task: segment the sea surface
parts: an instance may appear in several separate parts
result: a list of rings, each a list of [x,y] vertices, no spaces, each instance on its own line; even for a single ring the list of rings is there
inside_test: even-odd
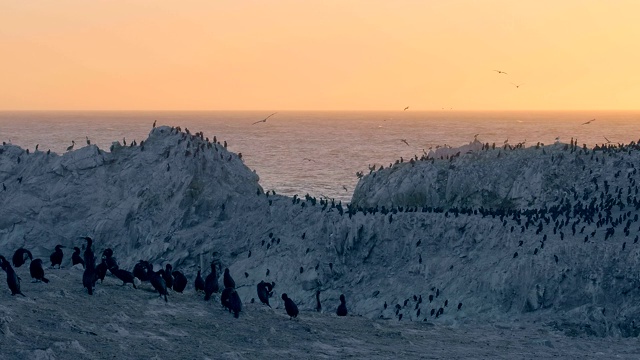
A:
[[[387,166],[402,156],[406,159],[440,145],[459,146],[472,142],[476,134],[479,141],[501,145],[506,141],[511,144],[523,143],[529,147],[539,142],[551,145],[558,137],[561,142],[569,142],[572,137],[589,146],[608,142],[625,143],[640,140],[640,111],[610,112],[470,112],[448,111],[418,112],[409,110],[388,112],[279,112],[265,122],[253,123],[268,116],[271,112],[218,111],[206,112],[0,112],[0,140],[33,150],[38,143],[39,150],[63,153],[74,139],[76,148],[86,145],[86,139],[108,151],[112,142],[126,139],[127,143],[146,139],[154,121],[159,125],[187,127],[191,132],[203,131],[205,136],[228,142],[228,149],[242,154],[246,165],[257,172],[264,189],[287,195],[308,193],[313,196],[325,196],[348,202],[357,183],[356,171],[368,172],[368,165]]]

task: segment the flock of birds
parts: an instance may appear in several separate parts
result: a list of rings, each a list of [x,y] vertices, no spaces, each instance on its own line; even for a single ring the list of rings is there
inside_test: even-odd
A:
[[[182,272],[173,270],[172,264],[166,264],[164,269],[154,271],[153,264],[142,259],[134,266],[132,271],[122,269],[113,255],[113,250],[108,248],[103,251],[101,260],[98,264],[92,248],[94,239],[88,237],[80,237],[86,241],[86,246],[82,257],[80,248],[75,247],[72,256],[72,267],[79,264],[84,267],[82,283],[88,294],[92,296],[98,280],[103,282],[108,272],[123,282],[122,286],[130,284],[137,290],[135,278],[141,283],[149,282],[164,300],[168,302],[168,290],[171,289],[178,293],[182,293],[188,285],[188,279]],[[242,310],[242,301],[236,290],[236,284],[230,273],[229,269],[225,268],[223,276],[223,289],[220,296],[221,305],[232,313],[236,319]],[[35,282],[49,283],[49,279],[45,278],[45,269],[42,259],[34,259],[32,253],[27,249],[21,247],[14,252],[12,263],[14,267],[19,268],[29,260],[30,264],[29,268],[31,276]],[[210,263],[211,271],[204,279],[199,269],[194,282],[195,292],[203,292],[205,301],[210,300],[213,294],[220,292],[217,273],[218,262],[214,260]],[[7,284],[12,295],[21,295],[27,297],[22,293],[20,285],[21,279],[16,273],[11,264],[4,256],[0,255],[0,266],[6,273]],[[271,308],[269,300],[273,295],[274,282],[269,283],[261,281],[256,287],[258,297],[261,302]],[[293,299],[289,298],[284,292],[281,296],[284,303],[286,313],[292,318],[296,318],[300,312]],[[61,268],[63,257],[63,245],[57,245],[50,257],[51,264],[50,269]],[[337,316],[344,316],[348,314],[345,297],[341,295],[339,305],[336,312]],[[318,291],[317,311],[321,309]]]

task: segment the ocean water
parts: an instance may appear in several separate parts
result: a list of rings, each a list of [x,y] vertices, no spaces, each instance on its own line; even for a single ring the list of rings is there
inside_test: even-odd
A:
[[[62,154],[74,139],[77,147],[86,146],[86,138],[106,151],[113,141],[145,140],[154,121],[159,125],[179,126],[194,132],[201,131],[212,140],[214,134],[220,142],[227,141],[229,150],[241,153],[247,166],[257,172],[264,189],[287,195],[308,193],[314,196],[327,196],[348,202],[357,182],[356,171],[368,172],[368,166],[374,164],[387,166],[402,156],[406,159],[440,145],[458,146],[471,142],[476,134],[480,141],[502,145],[506,139],[511,144],[524,143],[529,147],[539,142],[551,145],[558,136],[561,142],[569,142],[572,137],[590,146],[608,141],[626,143],[640,140],[640,112],[482,112],[435,111],[431,112],[400,111],[388,112],[279,112],[264,123],[252,124],[268,116],[272,112],[214,112],[0,112],[0,140],[33,150],[37,143],[42,151],[49,149]],[[589,125],[582,124],[595,118]]]

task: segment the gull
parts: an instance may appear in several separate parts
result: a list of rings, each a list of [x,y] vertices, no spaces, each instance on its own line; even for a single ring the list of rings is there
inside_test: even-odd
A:
[[[611,143],[611,141],[607,138],[604,136],[603,136],[607,142],[607,144]]]
[[[275,112],[271,114],[265,118],[265,119],[254,122],[252,125],[254,124],[258,124],[258,123],[262,122],[266,123],[267,119],[276,114],[278,113],[276,112]]]
[[[409,109],[409,106],[408,106],[404,108],[404,112],[405,111]]]
[[[596,118],[592,119],[584,123],[581,124],[584,125],[589,124],[597,119],[594,119]]]
[[[499,74],[503,74],[508,75],[506,72],[499,70],[492,70],[495,71]]]
[[[347,187],[344,185],[342,186],[345,191],[348,191]]]
[[[518,88],[522,85],[523,85],[525,84],[520,84],[510,83],[513,85],[517,88]]]
[[[407,141],[406,139],[400,139],[401,142],[403,142],[408,146],[410,146]]]

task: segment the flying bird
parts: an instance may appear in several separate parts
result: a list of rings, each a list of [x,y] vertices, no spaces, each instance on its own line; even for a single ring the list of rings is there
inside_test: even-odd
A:
[[[315,160],[308,158],[303,158],[303,160],[310,161],[311,162],[315,162]]]
[[[522,85],[523,85],[525,84],[520,84],[510,83],[513,85],[517,88],[518,88]]]
[[[409,109],[409,106],[408,106],[404,108],[404,112],[405,111]]]
[[[400,139],[401,142],[403,142],[408,146],[410,146],[406,139]]]
[[[607,138],[604,136],[603,136],[609,145],[610,142],[611,144],[611,141]]]
[[[582,125],[584,125],[589,124],[597,119],[594,119],[596,118],[592,119],[586,122],[582,123]]]
[[[346,186],[344,185],[342,186],[344,190],[348,192],[348,190]]]
[[[498,73],[499,74],[503,74],[508,75],[506,72],[499,70],[492,70]]]
[[[268,119],[272,116],[278,113],[276,112],[274,113],[273,113],[266,117],[265,119],[254,122],[254,123],[251,125],[256,124],[263,122],[266,123],[267,119]]]

